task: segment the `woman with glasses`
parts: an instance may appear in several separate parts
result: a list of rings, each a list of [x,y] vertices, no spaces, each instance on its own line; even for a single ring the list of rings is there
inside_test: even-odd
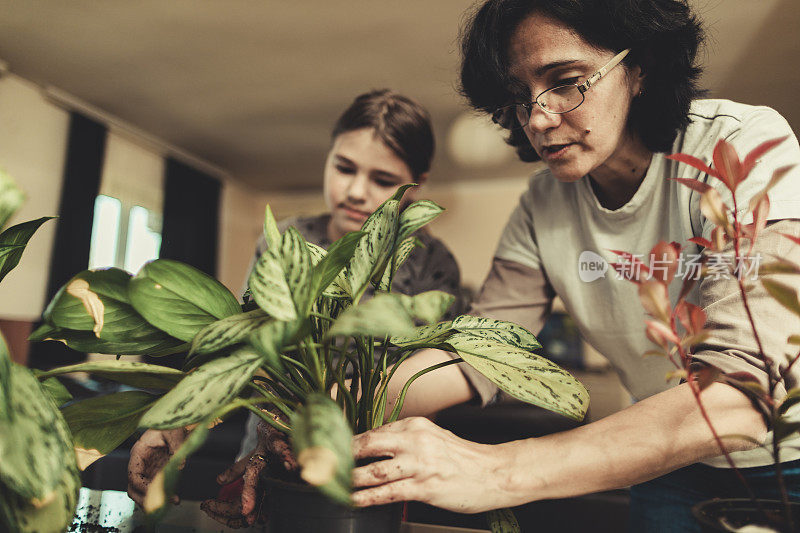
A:
[[[356,97],[335,123],[331,135],[331,145],[323,172],[323,193],[329,212],[318,216],[292,218],[278,223],[282,232],[292,225],[309,241],[325,248],[348,232],[359,230],[367,218],[402,185],[414,183],[418,185],[405,193],[403,201],[406,206],[418,195],[418,190],[427,180],[434,153],[435,143],[429,114],[418,102],[386,89],[367,92]],[[244,489],[242,497],[233,501],[208,500],[200,506],[213,518],[232,527],[242,527],[254,522],[258,514],[256,503],[259,472],[266,466],[266,455],[288,453],[288,447],[279,434],[266,425],[259,426],[257,417],[251,415],[248,420],[246,435],[241,446],[240,460],[217,478],[222,485],[244,476]],[[424,246],[414,250],[395,275],[393,286],[397,291],[411,295],[431,290],[441,290],[456,295],[456,303],[446,312],[451,319],[460,313],[460,273],[454,258],[442,242],[425,231],[416,234]],[[147,430],[132,449],[128,477],[128,494],[140,505],[152,477],[184,441],[186,434],[182,429],[166,431]],[[257,245],[254,261],[267,249],[263,236]]]
[[[645,334],[644,314],[635,285],[610,270],[586,277],[579,268],[585,254],[606,262],[620,261],[611,249],[646,255],[657,241],[685,243],[684,259],[702,251],[689,238],[710,236],[713,225],[700,210],[700,195],[671,178],[695,178],[708,183],[731,201],[721,182],[664,156],[682,151],[710,163],[715,144],[723,137],[742,155],[768,139],[788,138],[764,156],[736,193],[741,207],[766,185],[775,169],[800,162],[799,144],[785,120],[774,110],[721,100],[699,100],[697,54],[703,36],[701,26],[685,0],[488,0],[475,12],[462,35],[461,90],[473,107],[492,116],[507,132],[522,161],[543,161],[545,166],[533,176],[500,240],[492,268],[472,312],[519,323],[538,333],[555,295],[559,295],[586,340],[610,360],[635,403],[619,413],[564,433],[492,446],[465,441],[421,418],[407,418],[356,438],[355,455],[390,458],[354,470],[357,505],[371,505],[400,500],[418,500],[455,511],[472,512],[631,486],[631,531],[692,531],[698,528],[688,512],[694,503],[717,496],[747,496],[735,474],[729,470],[687,384],[665,379],[672,366],[665,358],[643,358],[654,347]],[[704,308],[712,335],[695,348],[696,365],[713,365],[725,373],[747,372],[763,383],[767,380],[738,294],[737,279],[709,276],[693,289],[687,300]],[[769,442],[771,435],[745,394],[718,381],[703,391],[703,402],[719,435],[739,435],[725,442],[758,496],[778,497],[769,456],[751,442]],[[485,404],[493,400],[498,390],[487,381],[449,367],[423,377],[410,388],[402,414],[421,415],[477,397]],[[793,168],[770,194],[769,223],[752,254],[798,256],[797,247],[779,234],[800,235],[800,166]],[[757,282],[750,295],[768,358],[783,365],[787,337],[800,330],[800,321],[768,296]],[[782,454],[790,496],[800,500],[800,454],[789,447]],[[417,354],[398,369],[398,384],[424,366],[448,359],[448,354],[429,350]],[[798,370],[795,366],[784,387],[798,386]],[[669,287],[673,304],[682,283]]]

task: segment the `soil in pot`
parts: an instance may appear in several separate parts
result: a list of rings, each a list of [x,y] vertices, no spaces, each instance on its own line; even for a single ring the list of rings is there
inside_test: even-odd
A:
[[[792,515],[794,522],[794,530],[790,530],[783,520],[783,503],[776,500],[760,500],[769,518],[769,524],[763,513],[759,511],[750,499],[714,499],[699,503],[692,508],[692,512],[695,518],[701,525],[704,532],[714,533],[722,531],[733,531],[747,525],[755,525],[771,527],[783,532],[800,531],[800,503],[794,502],[790,503]]]
[[[273,470],[265,473],[263,484],[266,490],[267,527],[266,532],[272,533],[399,533],[400,529],[403,507],[402,503],[362,508],[352,508],[333,502],[316,489],[302,482],[296,474]]]

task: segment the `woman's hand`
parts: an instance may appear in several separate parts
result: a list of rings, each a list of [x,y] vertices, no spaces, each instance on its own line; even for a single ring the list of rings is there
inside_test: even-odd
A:
[[[354,487],[368,487],[353,493],[353,503],[358,506],[366,506],[413,500],[461,513],[474,513],[506,506],[507,497],[501,473],[504,465],[503,445],[495,446],[475,443],[460,438],[425,418],[416,417],[401,420],[354,437],[354,454],[356,459],[368,457],[390,457],[353,470]]]
[[[146,492],[155,475],[161,471],[178,448],[183,444],[188,434],[184,427],[170,430],[158,430],[150,429],[145,432],[134,445],[131,450],[128,468],[128,496],[140,506],[142,506]],[[180,501],[176,494],[171,501],[176,504]]]
[[[206,500],[201,503],[201,509],[213,519],[232,528],[242,528],[253,524],[257,521],[265,521],[266,517],[262,515],[262,509],[264,496],[260,486],[261,474],[270,461],[277,460],[282,462],[284,469],[291,471],[297,469],[297,464],[292,455],[290,446],[285,435],[264,422],[260,420],[257,432],[258,438],[256,448],[249,454],[235,463],[217,477],[217,482],[223,486],[216,498]]]

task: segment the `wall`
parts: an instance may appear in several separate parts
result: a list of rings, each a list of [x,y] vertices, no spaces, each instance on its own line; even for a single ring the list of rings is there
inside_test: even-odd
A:
[[[35,85],[11,75],[5,75],[0,80],[0,164],[28,195],[27,202],[11,221],[15,223],[57,214],[61,188],[61,182],[67,141],[69,114],[46,100]],[[43,226],[32,238],[18,267],[9,274],[0,285],[0,318],[29,321],[38,319],[43,308],[52,244],[55,233],[55,224],[51,221]]]

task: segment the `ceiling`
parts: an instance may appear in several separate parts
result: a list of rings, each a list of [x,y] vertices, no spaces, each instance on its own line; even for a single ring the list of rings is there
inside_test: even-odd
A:
[[[443,181],[519,175],[526,171],[511,155],[486,167],[458,165],[444,148],[449,125],[466,109],[454,90],[458,66],[457,31],[470,0],[346,0],[307,0],[292,2],[285,0],[108,0],[101,2],[85,0],[0,0],[0,56],[14,73],[35,82],[60,89],[144,131],[223,169],[228,175],[261,190],[318,188],[332,122],[356,94],[371,88],[390,87],[417,98],[431,110],[440,147],[431,177]],[[710,29],[711,39],[706,50],[707,83],[714,95],[777,107],[796,127],[800,126],[800,70],[797,66],[800,55],[800,3],[796,0],[693,0]]]

